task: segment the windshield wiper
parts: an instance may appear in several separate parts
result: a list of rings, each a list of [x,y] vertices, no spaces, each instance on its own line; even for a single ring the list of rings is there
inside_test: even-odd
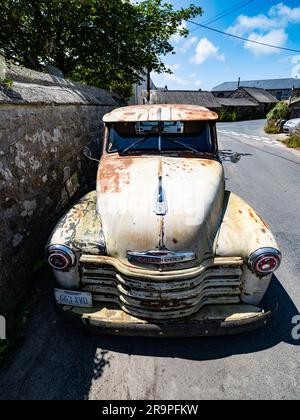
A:
[[[192,147],[185,144],[177,140],[171,139],[167,137],[164,138],[172,143],[178,144],[190,150],[191,150],[196,153],[199,153],[199,151],[193,148]]]
[[[121,152],[121,153],[125,153],[129,150],[138,145],[143,143],[143,142],[147,140],[148,137],[143,137],[145,138],[140,139],[137,141],[133,143],[122,151]]]

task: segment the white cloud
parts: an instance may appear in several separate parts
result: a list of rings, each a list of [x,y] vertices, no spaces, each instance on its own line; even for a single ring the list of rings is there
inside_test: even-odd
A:
[[[285,44],[288,38],[288,36],[284,29],[274,29],[264,35],[257,33],[252,33],[248,39],[254,41],[284,47]],[[280,50],[271,48],[263,45],[255,44],[250,42],[246,42],[244,47],[252,52],[257,56],[262,55],[267,55],[281,52]]]
[[[202,86],[203,82],[203,81],[199,79],[194,82],[196,83],[194,83],[196,87],[198,87]]]
[[[189,38],[185,41],[185,42],[180,50],[180,51],[184,53],[188,51],[193,45],[197,43],[198,39],[198,37],[194,36]]]
[[[188,83],[187,83],[186,79],[183,78],[174,74],[165,74],[165,77],[166,81],[170,81],[178,85],[183,86],[187,86]]]
[[[281,47],[285,46],[288,39],[288,35],[286,31],[289,24],[300,23],[300,7],[294,7],[294,8],[287,6],[283,3],[279,3],[276,5],[272,6],[266,14],[260,14],[253,16],[240,15],[236,20],[233,25],[228,28],[227,31],[238,36],[246,37],[250,40],[271,44]],[[256,55],[279,53],[279,50],[247,42],[243,46]]]
[[[161,87],[162,87],[169,84],[171,81],[172,85],[174,85],[178,87],[181,87],[189,85],[188,84],[187,80],[180,76],[175,74],[161,74],[153,73],[152,78],[156,86]],[[173,66],[167,65],[168,69],[169,68]]]
[[[277,17],[282,18],[282,20],[287,22],[288,23],[296,23],[300,22],[300,7],[298,7],[292,8],[282,3],[279,3],[271,8],[269,11],[269,15],[272,17],[279,18]]]
[[[299,55],[292,57],[292,65],[293,63],[292,72],[292,77],[296,78],[300,78],[300,55]]]
[[[221,61],[225,61],[225,55],[219,52],[219,47],[217,47],[210,41],[206,38],[202,38],[199,42],[196,48],[195,54],[192,58],[191,61],[197,64],[201,64],[205,62],[206,60],[211,59],[215,59]]]
[[[242,15],[238,17],[235,24],[227,29],[228,32],[238,36],[242,36],[252,31],[253,30],[260,29],[265,31],[276,27],[276,22],[264,15],[261,14],[253,17]]]

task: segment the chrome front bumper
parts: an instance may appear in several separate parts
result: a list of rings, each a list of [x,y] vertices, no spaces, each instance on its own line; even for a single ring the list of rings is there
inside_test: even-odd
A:
[[[115,307],[103,304],[91,309],[65,306],[54,304],[61,315],[72,321],[103,334],[127,336],[154,337],[185,337],[218,336],[236,334],[257,329],[266,325],[272,316],[272,312],[265,312],[258,308],[248,305],[213,305],[205,307],[197,313],[187,318],[159,322],[147,321],[134,317]]]

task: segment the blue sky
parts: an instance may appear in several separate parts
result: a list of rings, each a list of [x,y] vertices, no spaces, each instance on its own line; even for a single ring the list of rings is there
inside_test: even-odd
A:
[[[248,43],[219,34],[187,23],[188,28],[194,31],[186,38],[173,37],[172,42],[176,50],[176,55],[170,55],[164,58],[165,63],[174,71],[173,75],[152,75],[156,86],[163,86],[168,85],[169,89],[197,89],[208,90],[225,81],[237,80],[240,76],[242,80],[277,78],[300,77],[300,53],[296,53],[277,50]],[[215,28],[232,33],[246,38],[293,49],[300,50],[300,0],[287,0],[283,2],[270,0],[252,0],[242,8],[209,25]],[[204,15],[194,20],[204,25],[208,20],[233,7],[241,4],[242,0],[197,0],[193,1],[183,0],[169,0],[176,8],[188,6],[191,2],[204,8]]]

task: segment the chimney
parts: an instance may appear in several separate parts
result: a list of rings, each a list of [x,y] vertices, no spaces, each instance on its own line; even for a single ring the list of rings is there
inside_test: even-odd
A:
[[[238,90],[240,87],[241,78],[239,76],[238,81]]]

